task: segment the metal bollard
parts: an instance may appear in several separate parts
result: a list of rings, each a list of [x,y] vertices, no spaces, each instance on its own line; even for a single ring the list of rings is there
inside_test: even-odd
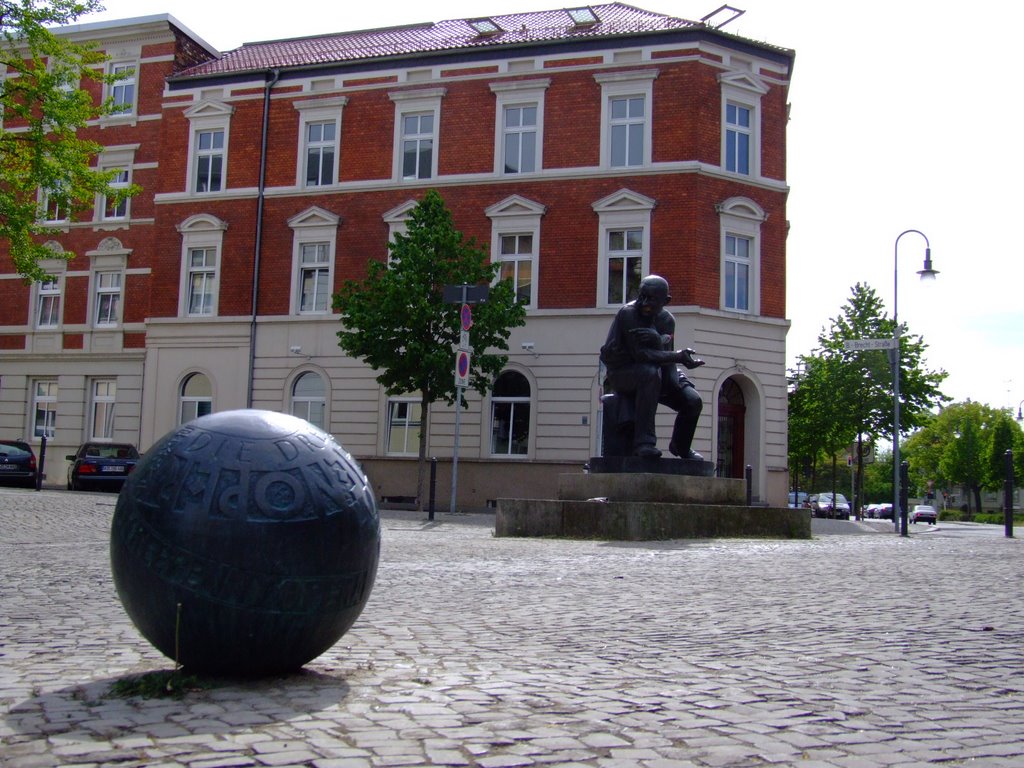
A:
[[[749,507],[752,505],[752,465],[746,465],[745,470],[746,492],[746,506]]]
[[[47,438],[45,434],[41,435],[40,451],[37,469],[35,485],[35,490],[40,492],[44,475]]]
[[[435,517],[436,479],[437,471],[437,457],[431,457],[429,491],[428,520],[433,521]]]
[[[1013,452],[1009,448],[1004,453],[1006,476],[1004,490],[1004,518],[1005,536],[1009,538],[1013,538],[1013,501],[1014,479]]]

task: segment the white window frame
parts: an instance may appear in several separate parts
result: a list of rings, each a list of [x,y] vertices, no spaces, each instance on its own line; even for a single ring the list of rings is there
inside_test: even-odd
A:
[[[123,285],[124,275],[122,271],[114,269],[109,270],[105,269],[92,272],[92,294],[93,301],[92,314],[93,326],[99,328],[110,328],[119,326],[122,318],[123,292]]]
[[[209,375],[200,371],[192,371],[185,375],[181,380],[178,387],[178,399],[177,422],[179,426],[203,415],[207,415],[213,412],[214,392],[213,381]],[[186,390],[193,381],[198,381],[197,377],[202,377],[205,381],[209,388],[209,394],[186,394]]]
[[[528,310],[538,307],[538,288],[540,269],[541,217],[546,213],[546,207],[536,202],[517,195],[513,195],[486,209],[485,213],[491,220],[491,261],[499,264],[507,260],[501,252],[502,237],[508,235],[531,235],[533,243],[531,265],[531,276],[530,297],[525,306]]]
[[[307,369],[300,372],[296,375],[289,388],[290,410],[291,414],[307,421],[322,430],[327,431],[327,386],[325,376],[317,371]],[[302,381],[311,381],[314,376],[321,386],[320,394],[297,394],[297,389]],[[319,418],[310,418],[316,415],[313,411],[319,411]]]
[[[496,106],[494,162],[494,173],[498,175],[521,176],[539,173],[543,170],[544,98],[546,90],[551,84],[550,78],[508,82],[496,82],[490,84],[490,89],[496,96]],[[507,171],[505,165],[505,146],[509,132],[505,127],[505,110],[511,107],[536,107],[536,123],[533,129],[535,140],[535,167],[528,171]],[[519,135],[524,131],[516,131]]]
[[[184,113],[190,125],[186,189],[188,194],[200,196],[217,195],[223,194],[227,190],[227,186],[230,151],[230,123],[234,108],[219,102],[204,100]],[[220,189],[197,191],[199,157],[204,156],[212,156],[216,154],[221,155],[222,161],[220,179]],[[212,131],[223,131],[223,145],[218,152],[199,149],[199,135]]]
[[[126,117],[133,116],[137,113],[138,89],[138,61],[132,60],[116,60],[108,63],[107,70],[110,75],[114,75],[126,72],[130,73],[125,78],[108,84],[106,90],[106,96],[115,106],[119,104],[128,104],[127,108],[117,109],[110,116],[117,117]],[[130,99],[125,101],[124,97],[127,91],[130,95]]]
[[[34,327],[41,330],[54,330],[61,327],[62,322],[64,275],[60,274],[49,274],[47,279],[43,281],[38,281],[35,286]],[[46,310],[45,314],[47,322],[44,322],[44,306]]]
[[[326,315],[331,313],[331,295],[333,291],[336,257],[337,232],[341,222],[340,217],[324,209],[314,206],[288,220],[288,225],[293,229],[292,270],[292,285],[289,314],[294,315]],[[303,275],[308,268],[303,261],[304,248],[311,245],[323,245],[328,260],[323,264],[326,269],[327,303],[323,309],[302,309]]]
[[[745,178],[759,178],[761,174],[761,99],[769,91],[760,78],[750,72],[730,72],[719,75],[721,90],[721,149],[721,166],[723,171]],[[729,155],[728,150],[728,138],[730,131],[735,130],[727,121],[728,108],[730,104],[750,110],[749,142],[748,151],[749,174],[728,170]]]
[[[66,224],[70,221],[71,203],[70,197],[61,194],[61,189],[40,189],[40,197],[39,220],[49,225],[58,224]]]
[[[492,389],[490,399],[490,417],[488,422],[487,443],[490,456],[508,459],[528,459],[533,453],[534,423],[534,417],[535,409],[533,403],[535,389],[532,381],[523,371],[515,368],[507,368],[500,373],[498,378],[507,373],[515,374],[522,377],[529,387],[531,393],[527,396],[495,396]],[[510,425],[514,420],[514,414],[517,406],[524,406],[528,409],[526,450],[521,453],[514,453],[510,450],[504,451],[495,451],[494,440],[495,407],[502,404],[510,404]],[[509,447],[511,442],[512,433],[510,429],[508,437]]]
[[[326,188],[336,186],[339,182],[343,108],[348,102],[347,96],[334,98],[300,101],[292,105],[299,113],[299,150],[297,155],[296,178],[296,186],[303,188]],[[308,137],[309,125],[319,123],[333,123],[335,134],[332,142],[319,142],[318,146],[325,147],[330,145],[333,149],[333,161],[331,165],[332,181],[328,183],[308,184],[307,176],[308,152],[311,146]]]
[[[227,227],[226,223],[209,214],[199,214],[189,218],[178,227],[178,231],[182,234],[181,271],[179,286],[179,317],[190,317],[201,318],[218,316],[219,288],[222,265],[222,252],[223,234]],[[192,252],[198,250],[212,250],[214,257],[212,304],[210,313],[195,313],[191,311],[191,278],[193,270],[192,261]]]
[[[419,203],[415,200],[410,199],[404,203],[386,212],[382,217],[385,223],[388,227],[388,241],[386,257],[386,261],[390,266],[391,260],[391,251],[390,244],[395,242],[396,234],[407,235],[409,222],[412,212]]]
[[[763,223],[767,220],[767,215],[759,205],[750,199],[742,197],[732,197],[716,207],[720,222],[720,308],[724,311],[753,315],[760,315],[761,259],[761,231]],[[727,306],[728,301],[727,288],[727,274],[728,264],[735,261],[727,252],[727,240],[730,236],[746,239],[749,243],[748,274],[748,307],[745,309]]]
[[[420,183],[437,178],[440,149],[440,135],[441,101],[446,92],[446,88],[436,88],[392,92],[388,94],[395,106],[395,120],[393,154],[393,179],[398,182],[407,183]],[[425,177],[417,175],[406,177],[403,172],[404,146],[405,139],[404,126],[405,117],[417,114],[431,114],[433,118],[431,133],[421,135],[432,140],[431,164],[430,175]]]
[[[58,380],[54,378],[43,378],[32,380],[32,401],[31,432],[33,439],[38,439],[44,436],[50,439],[54,437],[55,432],[59,394],[59,387]],[[40,414],[42,414],[42,430],[40,430]]]
[[[613,231],[641,229],[642,243],[639,257],[641,261],[641,276],[650,274],[651,230],[651,216],[657,201],[630,190],[623,189],[596,202],[592,207],[598,215],[598,253],[597,300],[596,307],[619,307],[622,303],[609,301],[608,295],[610,284],[610,260],[614,255],[609,252],[609,233]]]
[[[99,159],[98,167],[104,171],[119,170],[124,177],[111,182],[110,186],[115,189],[129,187],[132,182],[132,175],[135,153],[139,144],[105,148]],[[126,197],[119,207],[123,209],[123,213],[116,211],[111,213],[106,195],[97,195],[95,206],[95,219],[107,222],[122,222],[129,219],[131,210],[131,197]]]
[[[114,436],[114,424],[116,408],[116,379],[92,379],[90,389],[89,422],[89,440],[96,441],[112,441]]]
[[[385,430],[384,439],[384,449],[385,455],[394,456],[416,456],[419,452],[419,440],[418,433],[411,447],[409,439],[412,427],[416,427],[417,432],[423,428],[422,398],[411,396],[406,397],[387,397],[385,416],[383,421]],[[402,450],[393,450],[392,445],[393,426],[398,424],[404,436]],[[392,421],[392,405],[405,404],[407,411],[407,417],[401,421]],[[408,417],[414,407],[420,409],[419,421],[415,421]]]
[[[594,78],[602,87],[601,103],[600,142],[600,164],[603,169],[630,169],[648,167],[652,161],[653,119],[653,82],[659,75],[658,69],[646,69],[644,70],[595,74]],[[643,144],[639,161],[616,166],[612,166],[612,140],[613,132],[612,103],[613,99],[638,97],[644,99]]]

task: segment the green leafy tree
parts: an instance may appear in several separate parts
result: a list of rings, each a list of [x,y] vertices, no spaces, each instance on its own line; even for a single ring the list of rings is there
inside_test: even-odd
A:
[[[79,85],[85,80],[112,82],[118,77],[103,74],[100,65],[107,58],[91,46],[77,44],[53,34],[46,26],[67,24],[88,13],[102,10],[100,0],[0,0],[0,72],[7,70],[0,82],[0,108],[4,112],[0,127],[0,238],[6,242],[16,271],[28,280],[39,280],[46,277],[38,262],[51,257],[73,258],[72,252],[54,253],[42,241],[56,231],[41,223],[40,194],[58,205],[71,221],[79,212],[91,208],[97,195],[105,195],[115,203],[136,192],[135,188],[121,189],[110,187],[119,169],[98,170],[92,166],[102,147],[77,135],[87,122],[114,111],[112,103],[97,104]]]
[[[1013,420],[1007,411],[998,411],[993,414],[991,426],[988,436],[988,442],[985,459],[986,466],[985,487],[989,490],[1003,490],[1006,478],[1006,451],[1013,451],[1018,442],[1018,435],[1021,429]],[[1021,480],[1014,471],[1015,481]]]
[[[869,285],[858,283],[851,289],[850,298],[819,336],[817,349],[800,358],[805,373],[790,400],[790,459],[794,460],[793,451],[813,451],[812,461],[828,460],[832,467],[832,491],[838,490],[837,471],[840,458],[852,445],[860,448],[881,438],[891,437],[893,398],[891,366],[885,350],[847,351],[844,342],[861,339],[892,338],[894,329],[893,320],[886,315],[880,298]],[[925,345],[921,337],[909,334],[904,329],[900,337],[901,434],[926,422],[933,408],[947,401],[939,388],[946,375],[944,371],[928,371],[924,365]],[[858,450],[858,479],[863,475],[862,450]]]
[[[406,234],[397,233],[390,247],[390,264],[371,260],[365,281],[348,280],[334,297],[333,306],[339,310],[344,329],[338,333],[340,348],[380,372],[377,379],[389,395],[419,393],[423,423],[420,430],[417,502],[422,507],[430,406],[439,399],[453,405],[457,396],[454,372],[454,350],[461,337],[460,305],[443,302],[443,286],[492,284],[486,302],[474,306],[470,338],[474,351],[471,356],[470,387],[484,395],[507,362],[507,342],[511,328],[525,324],[525,309],[516,299],[510,280],[494,282],[500,265],[490,262],[488,253],[455,229],[450,211],[437,191],[429,190],[411,213]]]

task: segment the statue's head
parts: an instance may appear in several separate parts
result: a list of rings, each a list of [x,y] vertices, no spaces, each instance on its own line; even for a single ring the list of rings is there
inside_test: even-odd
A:
[[[644,315],[657,315],[671,300],[668,283],[665,279],[657,275],[649,275],[641,281],[638,295],[635,303],[638,310]]]

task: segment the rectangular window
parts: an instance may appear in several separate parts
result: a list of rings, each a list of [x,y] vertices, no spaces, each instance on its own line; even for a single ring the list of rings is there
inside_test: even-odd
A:
[[[729,102],[726,106],[726,170],[746,175],[750,175],[751,109]]]
[[[500,401],[496,399],[492,406],[492,420],[491,451],[492,455],[524,455],[528,454],[530,415],[530,405],[528,401],[516,401],[506,400]]]
[[[337,127],[335,121],[324,121],[306,123],[306,159],[305,182],[306,186],[321,186],[334,184]]]
[[[432,173],[434,138],[434,112],[425,113],[407,113],[402,115],[402,179],[426,179],[431,178]]]
[[[70,199],[65,189],[58,185],[55,189],[44,190],[42,204],[42,219],[47,222],[65,222],[69,220],[70,214]]]
[[[613,97],[610,102],[610,166],[615,167],[628,167],[644,165],[645,109],[645,100],[643,96]]]
[[[421,422],[421,405],[418,401],[400,400],[390,400],[388,404],[388,426],[386,451],[388,454],[413,455],[418,454]]]
[[[109,440],[113,438],[114,416],[116,389],[116,382],[112,380],[97,380],[93,382],[90,424],[90,440]]]
[[[643,267],[643,229],[614,229],[608,231],[607,253],[608,257],[608,292],[607,301],[609,305],[623,304],[634,299],[638,295]]]
[[[57,382],[52,380],[39,380],[34,383],[33,390],[33,436],[53,438],[55,429],[58,387]]]
[[[536,171],[537,167],[537,105],[522,105],[506,106],[504,110],[504,172],[509,174],[528,173]]]
[[[208,316],[213,314],[213,305],[216,288],[216,250],[212,248],[191,248],[189,252],[189,260],[188,283],[189,289],[188,314],[195,316]]]
[[[533,236],[532,234],[507,234],[500,237],[500,256],[501,260],[500,279],[512,280],[517,302],[529,305],[532,299]]]
[[[60,323],[61,295],[59,279],[52,277],[37,283],[37,328],[56,328]]]
[[[329,303],[329,278],[330,274],[329,263],[329,243],[306,243],[301,245],[300,264],[300,296],[299,307],[301,313],[323,313],[327,311]]]
[[[128,197],[118,201],[114,198],[109,196],[105,196],[103,206],[103,218],[108,220],[111,219],[123,219],[127,217],[128,207]],[[109,186],[115,190],[127,189],[129,182],[129,173],[127,169],[119,169],[117,174],[111,181]]]
[[[109,326],[118,324],[121,293],[121,272],[98,272],[95,276],[95,288],[96,294],[95,298],[96,314],[95,325],[100,326]]]
[[[747,238],[730,235],[726,235],[725,274],[725,306],[729,309],[744,311],[748,311],[750,306],[749,297],[750,273],[750,251],[751,241]]]
[[[124,114],[133,112],[135,101],[135,66],[131,64],[114,64],[111,68],[111,74],[121,77],[110,87],[110,95],[114,113]]]
[[[195,192],[216,192],[222,189],[224,166],[224,129],[219,129],[198,131],[196,137],[195,166]]]

